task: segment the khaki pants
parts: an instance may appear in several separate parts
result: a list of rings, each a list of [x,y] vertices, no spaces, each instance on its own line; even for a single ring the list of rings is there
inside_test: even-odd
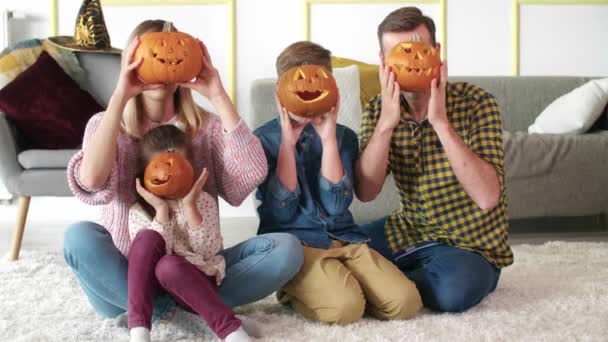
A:
[[[396,320],[412,318],[423,307],[420,295],[415,284],[406,277],[396,266],[365,244],[351,244],[328,249],[304,247],[304,263],[299,273],[277,293],[280,303],[290,304],[293,309],[309,319],[327,323],[347,324],[360,320],[367,305],[368,312],[379,319]]]

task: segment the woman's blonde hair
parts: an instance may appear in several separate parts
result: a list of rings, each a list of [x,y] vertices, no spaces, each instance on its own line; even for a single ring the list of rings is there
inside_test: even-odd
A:
[[[174,95],[174,103],[177,119],[185,126],[185,130],[188,135],[192,135],[205,126],[209,113],[195,104],[190,88],[178,87]],[[144,133],[141,129],[144,118],[142,111],[142,95],[139,94],[128,101],[125,107],[122,118],[122,127],[127,134],[135,138],[141,139]],[[167,22],[163,20],[147,20],[142,22],[136,27],[128,38],[127,47],[137,37],[148,32],[177,31],[175,27],[171,22]],[[122,58],[127,58],[125,48]]]

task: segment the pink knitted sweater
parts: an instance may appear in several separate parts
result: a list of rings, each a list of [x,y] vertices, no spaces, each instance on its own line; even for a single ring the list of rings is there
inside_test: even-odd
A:
[[[231,133],[225,133],[220,118],[215,115],[210,115],[207,126],[194,135],[192,142],[193,154],[193,166],[197,175],[206,167],[210,172],[204,190],[216,199],[219,195],[230,204],[236,206],[240,205],[249,194],[265,179],[267,172],[267,163],[261,144],[242,119]],[[117,141],[117,153],[108,182],[101,189],[90,189],[83,186],[78,174],[83,157],[83,151],[102,120],[103,113],[98,113],[90,119],[85,130],[82,150],[75,154],[69,162],[67,172],[69,186],[76,197],[88,205],[102,205],[101,224],[109,231],[117,248],[127,257],[131,243],[128,226],[129,210],[136,200],[135,179],[137,169],[137,143],[125,133],[120,132]],[[146,131],[160,124],[149,122],[144,125]]]

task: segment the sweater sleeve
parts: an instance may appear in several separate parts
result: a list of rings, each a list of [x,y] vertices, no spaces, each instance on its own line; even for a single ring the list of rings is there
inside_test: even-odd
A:
[[[93,116],[87,124],[83,140],[82,149],[75,154],[68,163],[67,172],[68,184],[73,194],[81,201],[90,205],[100,205],[107,204],[112,201],[116,193],[118,180],[117,167],[117,161],[113,160],[112,170],[106,184],[99,188],[95,189],[85,187],[82,183],[80,177],[80,168],[84,154],[84,150],[88,144],[91,138],[97,129],[103,117],[103,112]]]
[[[218,195],[234,206],[239,206],[252,191],[265,179],[267,172],[267,165],[264,152],[260,142],[242,119],[233,131],[225,134],[220,119],[216,116],[212,116],[209,129],[211,150],[214,163],[214,174],[218,187]]]

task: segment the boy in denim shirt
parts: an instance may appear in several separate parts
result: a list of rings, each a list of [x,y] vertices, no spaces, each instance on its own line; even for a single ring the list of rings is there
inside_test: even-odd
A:
[[[279,117],[268,122],[254,132],[261,140],[269,165],[268,176],[258,189],[256,197],[261,203],[257,209],[260,216],[259,234],[274,232],[288,232],[298,237],[304,246],[304,263],[299,273],[278,292],[278,299],[309,319],[328,323],[347,324],[360,320],[366,307],[371,314],[382,319],[405,319],[413,317],[423,306],[416,286],[390,262],[367,246],[368,237],[355,223],[348,208],[353,200],[354,167],[358,153],[358,142],[356,134],[349,128],[337,124],[337,106],[324,116],[313,119],[296,118],[283,107],[275,93]],[[279,76],[290,68],[306,64],[322,65],[331,71],[330,52],[319,45],[309,42],[297,42],[286,48],[277,58],[276,67]]]

